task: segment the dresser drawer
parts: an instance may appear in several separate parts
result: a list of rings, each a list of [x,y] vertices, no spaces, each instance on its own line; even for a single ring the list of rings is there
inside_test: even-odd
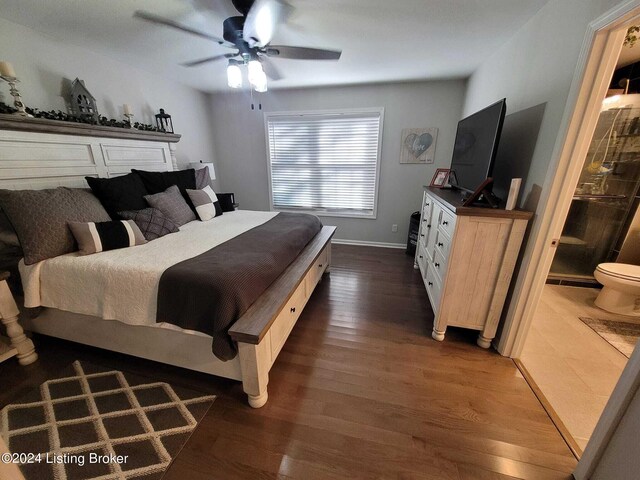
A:
[[[442,210],[438,204],[434,202],[431,215],[431,220],[424,225],[426,234],[424,238],[424,242],[425,250],[427,254],[429,259],[433,259],[433,251],[434,251],[437,234],[437,229]]]
[[[448,260],[441,254],[440,250],[436,249],[434,255],[432,264],[434,272],[442,284],[446,275],[447,267]]]
[[[416,262],[418,265],[423,276],[423,279],[426,271],[426,266],[428,262],[427,254],[426,254],[424,246],[422,244],[418,243],[418,245],[416,255]]]
[[[436,236],[435,240],[435,244],[436,250],[440,251],[445,259],[448,259],[452,241],[449,237],[440,230],[438,230]]]
[[[439,307],[441,295],[441,284],[437,278],[436,274],[434,272],[433,265],[429,264],[427,270],[424,281],[431,303],[434,313],[437,314]]]
[[[445,209],[441,209],[441,214],[439,218],[438,226],[440,230],[447,234],[449,238],[453,238],[455,228],[456,218],[454,214]]]
[[[430,219],[431,217],[431,213],[433,206],[434,202],[432,198],[425,193],[423,201],[422,210],[422,217],[425,218]]]

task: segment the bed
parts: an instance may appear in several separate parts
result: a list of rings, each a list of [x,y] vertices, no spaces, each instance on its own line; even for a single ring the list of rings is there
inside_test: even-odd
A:
[[[140,246],[96,254],[94,260],[72,254],[54,258],[29,266],[21,265],[25,306],[43,306],[41,313],[33,318],[23,315],[22,323],[27,330],[241,381],[252,407],[257,408],[266,403],[269,371],[308,300],[330,264],[333,227],[322,227],[294,259],[228,330],[228,335],[237,347],[237,355],[225,362],[212,354],[212,337],[200,332],[178,327],[170,323],[157,323],[155,309],[160,275],[169,267],[211,249],[273,220],[277,212],[240,211],[227,213],[213,223],[195,222],[184,225],[179,232]],[[180,136],[141,132],[116,132],[110,127],[77,128],[69,126],[62,130],[56,121],[57,133],[48,133],[46,121],[15,119],[0,115],[0,189],[40,189],[58,186],[85,187],[84,176],[111,177],[126,173],[132,168],[161,171],[176,169],[175,146]],[[125,281],[134,274],[137,282]]]

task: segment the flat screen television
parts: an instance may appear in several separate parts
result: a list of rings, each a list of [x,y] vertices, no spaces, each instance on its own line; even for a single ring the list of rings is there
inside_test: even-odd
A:
[[[468,192],[474,192],[487,178],[491,177],[503,124],[506,110],[506,98],[495,103],[461,120],[458,124],[451,167],[454,175],[450,182],[455,188]]]

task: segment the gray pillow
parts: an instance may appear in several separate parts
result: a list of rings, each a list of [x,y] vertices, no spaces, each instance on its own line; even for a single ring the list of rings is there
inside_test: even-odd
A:
[[[158,209],[149,207],[145,209],[134,211],[117,212],[119,216],[125,219],[129,219],[134,221],[140,229],[146,240],[150,241],[168,234],[178,232],[178,227]]]
[[[29,265],[50,258],[72,252],[76,250],[76,244],[73,236],[67,225],[69,221],[86,222],[99,222],[111,220],[104,208],[93,194],[84,189],[75,189],[60,187],[55,189],[33,190],[0,190],[0,206],[4,211],[16,232],[23,250],[25,264]]]
[[[163,192],[152,195],[146,195],[144,198],[150,206],[159,210],[177,226],[181,226],[191,221],[196,220],[196,216],[182,196],[179,189],[176,185],[172,185]]]
[[[203,189],[207,186],[211,186],[211,179],[207,165],[203,168],[195,170],[195,180],[196,184],[195,188],[199,190]]]

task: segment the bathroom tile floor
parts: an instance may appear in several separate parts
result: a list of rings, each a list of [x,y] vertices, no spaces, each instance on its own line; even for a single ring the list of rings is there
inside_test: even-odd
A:
[[[584,449],[611,393],[627,361],[625,357],[580,320],[580,316],[613,320],[636,321],[633,317],[618,315],[603,311],[593,304],[599,289],[551,285],[546,285],[520,359],[539,387],[542,392],[580,447]]]

